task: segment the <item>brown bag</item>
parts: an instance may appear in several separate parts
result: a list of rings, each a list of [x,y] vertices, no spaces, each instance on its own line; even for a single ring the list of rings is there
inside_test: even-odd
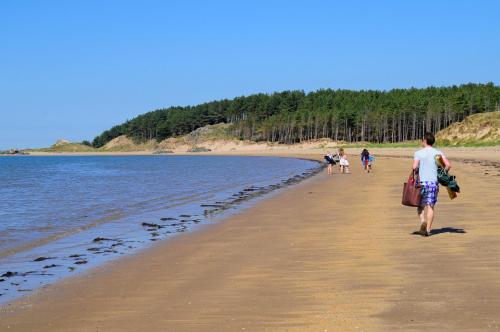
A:
[[[418,207],[420,205],[421,197],[421,187],[419,183],[418,179],[415,179],[415,172],[412,170],[407,182],[404,184],[403,189],[402,204],[406,206]]]

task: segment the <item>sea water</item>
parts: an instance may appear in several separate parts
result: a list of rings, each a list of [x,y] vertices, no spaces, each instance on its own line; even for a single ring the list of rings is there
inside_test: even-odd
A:
[[[58,280],[123,255],[133,253],[150,245],[156,241],[209,224],[254,202],[256,198],[289,184],[294,183],[318,171],[319,167],[316,162],[298,159],[269,157],[197,156],[54,156],[46,157],[14,156],[0,158],[0,303],[8,301]]]

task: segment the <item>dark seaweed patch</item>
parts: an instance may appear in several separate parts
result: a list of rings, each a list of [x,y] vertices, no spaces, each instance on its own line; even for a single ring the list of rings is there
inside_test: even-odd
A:
[[[49,264],[51,265],[47,265],[42,268],[47,269],[56,267],[58,267],[61,265],[53,264]]]
[[[116,241],[118,240],[114,240],[109,238],[100,237],[98,237],[94,239],[93,242],[97,242],[110,241]]]
[[[12,277],[20,275],[17,273],[19,272],[15,272],[7,271],[7,272],[1,275],[1,277],[9,278]]]
[[[142,222],[142,226],[151,228],[155,228],[155,229],[159,228],[163,228],[165,226],[161,225],[160,225],[153,223]]]
[[[83,256],[85,256],[85,254],[73,254],[67,257],[72,258],[79,258]]]
[[[33,260],[34,262],[38,262],[47,260],[51,259],[55,259],[55,257],[39,257]]]

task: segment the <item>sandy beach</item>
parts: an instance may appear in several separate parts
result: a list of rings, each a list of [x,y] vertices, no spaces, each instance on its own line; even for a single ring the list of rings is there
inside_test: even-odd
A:
[[[451,202],[443,190],[440,195],[433,235],[427,238],[412,234],[419,227],[415,209],[400,205],[402,184],[409,172],[411,149],[372,150],[377,156],[374,173],[363,173],[355,149],[350,150],[352,173],[327,175],[325,171],[299,184],[284,190],[234,216],[196,232],[183,234],[136,255],[112,262],[86,273],[63,281],[2,307],[0,313],[0,330],[5,331],[384,331],[393,330],[416,331],[475,331],[500,328],[500,226],[499,222],[500,156],[498,148],[447,150],[453,164],[452,174],[457,175],[462,191],[458,199]],[[289,156],[320,159],[323,151],[307,149],[297,151],[283,149],[278,151],[249,151],[244,154]]]
[[[312,3],[293,1],[0,1],[1,52],[0,145],[0,332],[369,332],[405,331],[459,332],[500,330],[500,1],[320,1]]]

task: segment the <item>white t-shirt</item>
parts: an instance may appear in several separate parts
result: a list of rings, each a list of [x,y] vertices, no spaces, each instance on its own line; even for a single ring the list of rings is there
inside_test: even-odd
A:
[[[422,149],[415,152],[414,156],[414,160],[419,160],[419,173],[420,181],[437,182],[437,165],[435,160],[435,156],[438,155],[445,156],[441,151],[436,149],[432,147],[427,147]]]

